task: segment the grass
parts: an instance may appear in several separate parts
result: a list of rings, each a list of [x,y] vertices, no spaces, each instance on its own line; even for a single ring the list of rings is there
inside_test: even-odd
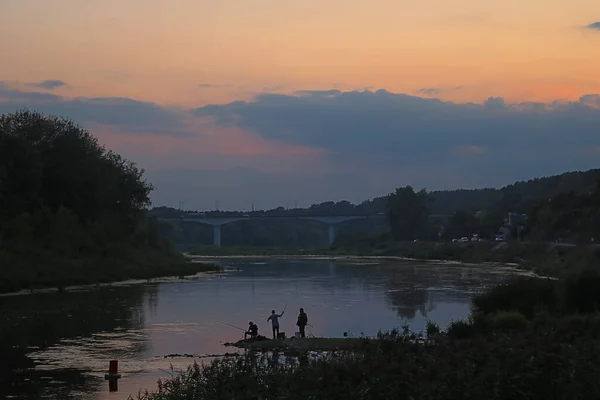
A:
[[[461,339],[444,338],[433,345],[407,342],[401,338],[381,338],[372,341],[359,352],[339,352],[317,359],[290,358],[274,363],[268,355],[257,356],[250,354],[235,359],[225,358],[203,366],[195,364],[185,373],[161,383],[157,392],[140,394],[137,398],[147,400],[222,399],[323,399],[334,398],[357,399],[383,399],[398,398],[430,400],[476,399],[551,398],[571,399],[596,398],[600,395],[600,383],[597,379],[600,369],[600,341],[581,326],[571,327],[568,336],[550,326],[532,325],[526,329],[516,330],[499,335],[476,335]]]

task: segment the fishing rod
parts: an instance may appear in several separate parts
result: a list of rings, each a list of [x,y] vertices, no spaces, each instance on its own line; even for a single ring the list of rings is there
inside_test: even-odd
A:
[[[234,325],[230,324],[220,321],[216,321],[216,322],[232,327],[240,330],[246,332],[247,330]]]
[[[282,312],[282,315],[284,313],[287,308],[288,305],[287,302]]]

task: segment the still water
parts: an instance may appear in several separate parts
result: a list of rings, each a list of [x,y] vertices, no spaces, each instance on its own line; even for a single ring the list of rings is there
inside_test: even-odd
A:
[[[414,331],[422,330],[428,318],[445,327],[452,320],[466,317],[473,294],[506,278],[506,272],[488,266],[480,267],[399,262],[365,263],[336,262],[328,260],[248,261],[221,261],[227,272],[206,279],[124,286],[60,293],[0,297],[0,312],[3,320],[0,335],[0,397],[82,399],[124,399],[142,389],[155,389],[157,379],[169,376],[171,364],[176,371],[187,368],[194,358],[168,356],[174,354],[221,354],[233,350],[223,347],[223,343],[240,339],[244,332],[226,324],[245,328],[250,319],[259,325],[260,333],[269,336],[270,328],[266,320],[272,308],[279,312],[287,305],[286,314],[280,319],[281,329],[288,336],[293,336],[298,308],[303,307],[309,316],[308,335],[342,338],[344,331],[356,336],[363,334],[370,336],[408,323]],[[121,375],[117,392],[109,392],[109,385],[104,376],[110,359],[118,359]]]

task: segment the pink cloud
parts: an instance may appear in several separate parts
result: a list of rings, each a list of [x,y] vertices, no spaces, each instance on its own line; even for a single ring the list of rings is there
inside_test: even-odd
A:
[[[584,156],[599,157],[600,155],[600,146],[588,146],[584,147],[581,147],[575,152],[577,156]]]
[[[485,154],[488,150],[484,147],[476,145],[468,145],[466,146],[457,146],[452,149],[451,152],[454,155],[462,156],[477,155]]]
[[[173,135],[157,134],[140,134],[132,133],[110,126],[98,124],[85,124],[92,134],[98,137],[99,141],[108,148],[123,155],[147,169],[206,168],[225,168],[251,165],[256,168],[282,170],[298,168],[309,170],[316,168],[324,162],[325,151],[321,149],[285,143],[270,141],[257,134],[234,127],[217,127],[190,119],[185,122],[185,127],[180,129],[188,134],[178,134],[173,131]]]

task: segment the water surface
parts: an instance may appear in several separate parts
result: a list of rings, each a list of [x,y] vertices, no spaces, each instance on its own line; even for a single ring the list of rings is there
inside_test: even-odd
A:
[[[174,354],[222,354],[228,351],[221,343],[241,339],[243,331],[225,324],[245,328],[250,319],[258,324],[262,335],[270,335],[270,328],[266,320],[272,308],[279,312],[287,305],[285,315],[280,319],[281,331],[293,336],[298,308],[303,307],[310,318],[307,333],[317,336],[340,337],[344,334],[373,336],[380,330],[388,330],[408,323],[415,332],[423,329],[428,318],[444,327],[453,320],[466,317],[473,294],[506,278],[506,273],[489,267],[397,262],[351,264],[324,260],[253,261],[233,260],[221,262],[228,267],[225,274],[201,280],[113,287],[73,292],[41,294],[0,298],[0,311],[3,317],[0,369],[0,394],[17,398],[44,398],[124,399],[142,389],[154,389],[158,378],[168,377],[171,364],[176,370],[185,369],[194,359],[186,357],[164,357]],[[117,392],[110,392],[104,377],[110,359],[118,359],[121,375]]]

